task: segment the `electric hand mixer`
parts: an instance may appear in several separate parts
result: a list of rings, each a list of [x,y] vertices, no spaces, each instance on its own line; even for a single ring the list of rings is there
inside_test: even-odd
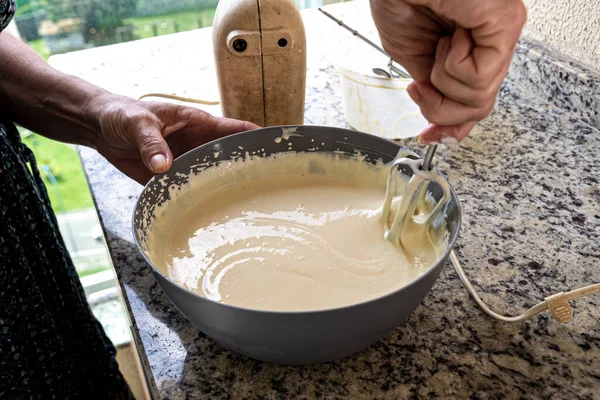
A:
[[[387,224],[390,214],[395,192],[395,178],[401,166],[407,167],[413,174],[404,189],[392,223],[385,232],[385,238],[396,244],[401,245],[403,229],[408,219],[415,218],[416,212],[424,203],[428,186],[432,183],[438,184],[442,191],[443,195],[434,208],[420,223],[424,226],[423,234],[427,235],[430,227],[436,228],[435,224],[444,207],[450,198],[450,189],[447,182],[440,176],[433,162],[433,158],[437,149],[437,145],[429,145],[426,150],[424,158],[420,159],[413,153],[402,151],[397,156],[390,169],[382,214],[383,219]],[[548,309],[559,323],[566,323],[572,319],[573,313],[569,301],[600,292],[600,283],[594,284],[565,293],[561,292],[548,297],[543,301],[518,316],[503,316],[490,309],[481,299],[465,273],[454,250],[450,253],[450,259],[460,279],[467,290],[484,312],[496,319],[506,322],[519,322],[530,318]],[[330,14],[319,8],[322,13],[353,34],[389,58],[388,70],[374,66],[373,71],[376,75],[390,79],[399,77],[410,78],[408,73],[394,65],[394,60],[380,47]]]

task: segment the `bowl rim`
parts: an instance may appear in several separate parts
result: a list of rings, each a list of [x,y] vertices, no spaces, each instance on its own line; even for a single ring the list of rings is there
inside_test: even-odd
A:
[[[462,209],[458,196],[453,187],[445,176],[439,172],[437,173],[448,183],[451,193],[451,198],[456,199],[457,209],[457,227],[454,235],[449,239],[447,248],[434,264],[425,272],[414,280],[389,293],[361,302],[338,307],[312,310],[301,310],[279,311],[248,308],[219,302],[200,295],[173,281],[153,265],[144,251],[136,235],[135,216],[143,194],[149,186],[169,173],[168,171],[162,174],[155,175],[145,184],[136,201],[132,214],[131,225],[133,237],[138,251],[154,274],[160,276],[172,285],[203,302],[207,302],[213,305],[220,306],[239,312],[252,313],[268,316],[281,315],[313,315],[340,312],[371,305],[397,295],[398,293],[418,284],[429,276],[438,268],[443,268],[458,239],[462,222]],[[398,149],[402,148],[409,149],[391,140],[359,131],[350,130],[345,128],[317,125],[283,125],[279,126],[272,126],[241,132],[215,139],[188,151],[173,160],[173,164],[178,160],[191,153],[212,145],[218,141],[248,134],[248,132],[287,128],[300,128],[304,127],[332,129],[348,132],[352,134],[367,135],[374,139],[388,142]],[[172,304],[178,308],[171,299],[167,296]],[[166,293],[160,282],[161,290]]]

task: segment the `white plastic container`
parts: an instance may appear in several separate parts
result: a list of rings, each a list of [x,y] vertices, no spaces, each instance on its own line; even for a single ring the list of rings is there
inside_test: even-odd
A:
[[[412,81],[411,79],[381,77],[372,72],[373,68],[380,68],[387,71],[389,59],[358,38],[354,38],[349,50],[341,60],[338,69],[341,76],[341,83],[343,104],[346,120],[353,129],[389,139],[403,139],[417,136],[428,124],[427,120],[423,117],[416,103],[412,101],[406,89]],[[371,32],[366,36],[379,45],[380,43],[376,33]]]

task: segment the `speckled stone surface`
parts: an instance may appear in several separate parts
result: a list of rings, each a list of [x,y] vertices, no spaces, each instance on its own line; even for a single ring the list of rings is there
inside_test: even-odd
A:
[[[557,106],[571,113],[577,118],[595,127],[600,129],[600,77],[593,72],[583,68],[573,61],[564,56],[550,51],[534,41],[522,39],[517,47],[508,76],[511,81],[543,99],[549,103]]]
[[[600,295],[576,301],[574,321],[564,325],[554,322],[548,312],[521,324],[497,323],[478,309],[461,284],[451,266],[447,265],[432,291],[408,321],[372,347],[343,361],[308,367],[286,367],[254,361],[221,348],[186,321],[163,294],[134,245],[130,226],[133,205],[142,187],[126,178],[89,148],[80,152],[121,284],[124,289],[136,339],[155,398],[170,399],[305,398],[469,398],[600,399]],[[481,123],[460,147],[440,149],[439,164],[457,190],[463,209],[463,225],[457,249],[466,269],[487,302],[500,313],[519,313],[553,293],[600,281],[600,132],[565,110],[520,85],[505,82],[492,117]],[[208,29],[62,56],[51,61],[58,67],[121,93],[134,95],[157,90],[209,98],[216,95]],[[309,47],[308,58],[306,123],[345,127],[335,66],[337,50],[349,41],[348,34],[313,11],[304,12]],[[332,6],[331,11],[359,29],[368,29],[368,5],[362,1]]]

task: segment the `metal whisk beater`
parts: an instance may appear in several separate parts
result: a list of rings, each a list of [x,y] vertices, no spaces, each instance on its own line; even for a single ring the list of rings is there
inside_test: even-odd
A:
[[[402,230],[409,215],[412,217],[419,204],[424,204],[427,188],[431,182],[435,182],[442,188],[443,196],[438,202],[436,206],[424,223],[431,224],[439,212],[450,199],[450,189],[448,183],[438,174],[436,166],[432,166],[433,158],[437,149],[437,145],[429,145],[423,161],[407,158],[408,153],[399,154],[394,161],[388,178],[386,194],[383,211],[383,217],[387,224],[395,191],[395,177],[401,165],[407,165],[412,169],[413,174],[403,193],[399,207],[390,228],[385,235],[388,240],[397,243],[400,239]],[[385,50],[361,34],[319,7],[322,13],[353,34],[389,58],[388,70],[381,68],[372,68],[376,75],[388,78],[412,78],[407,72],[395,66],[393,58],[388,55]]]
[[[443,193],[433,210],[419,221],[425,227],[431,226],[434,222],[436,217],[451,198],[451,192],[448,183],[438,172],[437,168],[432,162],[438,145],[429,145],[427,149],[425,156],[422,160],[407,157],[408,153],[401,151],[393,162],[389,173],[382,215],[387,226],[396,189],[397,176],[401,166],[408,166],[412,171],[412,176],[404,189],[393,221],[385,233],[385,238],[394,243],[398,243],[408,218],[413,218],[419,207],[425,205],[428,186],[433,182],[440,186]]]

